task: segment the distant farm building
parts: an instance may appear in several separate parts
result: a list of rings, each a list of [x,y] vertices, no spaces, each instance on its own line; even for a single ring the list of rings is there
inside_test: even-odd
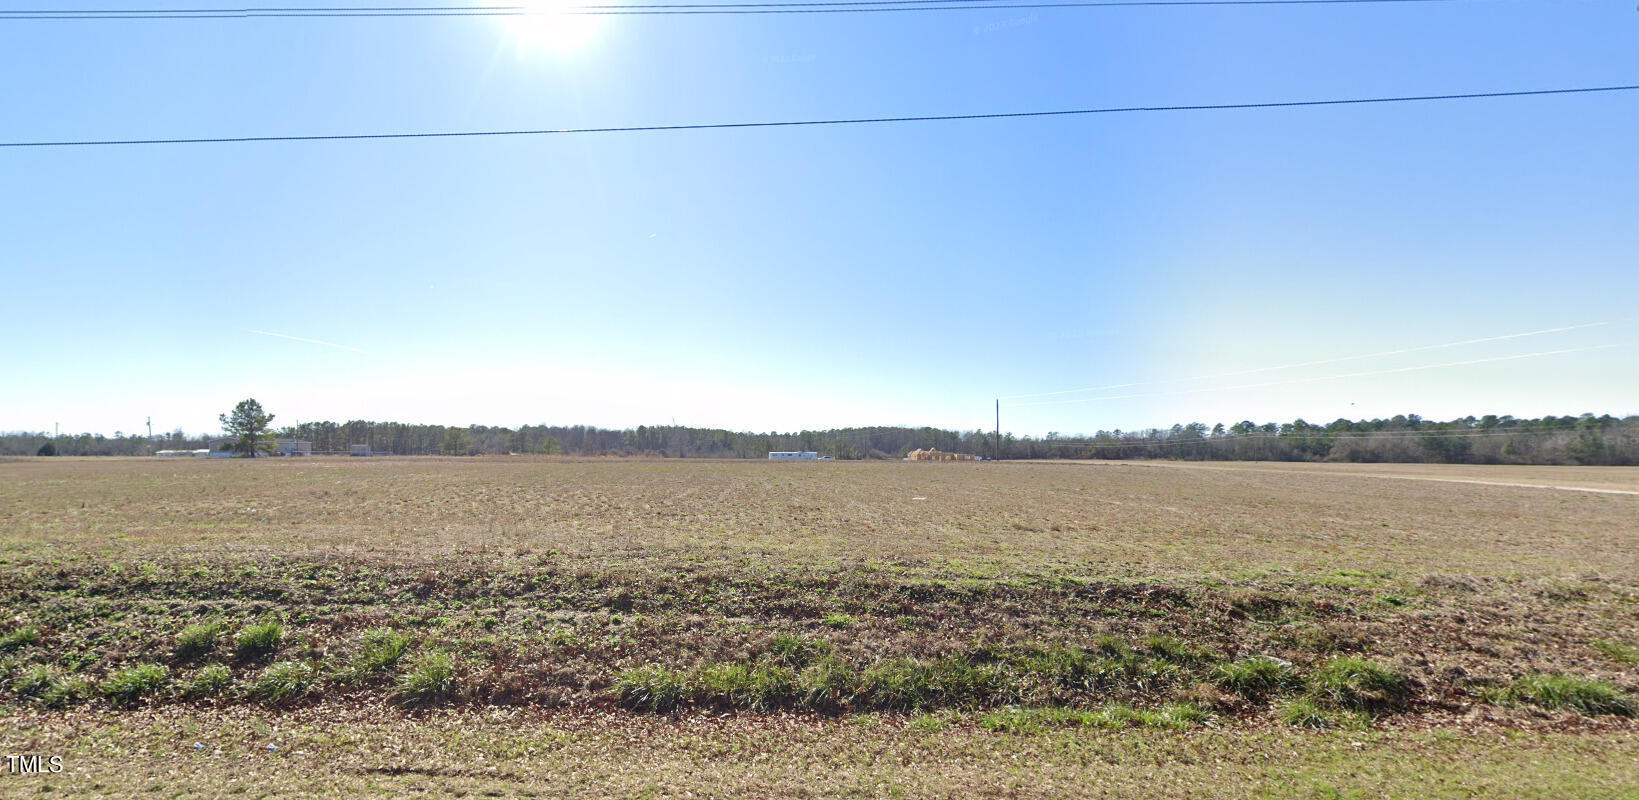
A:
[[[308,441],[288,439],[281,439],[276,441],[275,456],[312,456],[312,442]]]
[[[372,455],[371,447],[367,444],[354,444],[350,446],[349,455],[357,457],[368,457]]]
[[[819,460],[819,453],[811,451],[771,451],[768,455],[769,460],[788,461],[815,461]]]
[[[972,454],[951,453],[943,452],[936,448],[911,450],[906,456],[904,460],[911,461],[945,462],[950,461],[976,461],[976,456]]]
[[[180,450],[169,449],[165,450],[160,450],[155,453],[156,456],[173,458],[180,457],[205,457],[209,455],[211,451],[207,449],[196,449]]]

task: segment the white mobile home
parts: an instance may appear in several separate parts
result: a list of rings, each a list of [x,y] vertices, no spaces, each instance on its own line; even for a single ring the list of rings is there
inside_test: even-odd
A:
[[[819,459],[819,453],[810,451],[771,451],[768,455],[769,460],[794,461],[814,461]]]

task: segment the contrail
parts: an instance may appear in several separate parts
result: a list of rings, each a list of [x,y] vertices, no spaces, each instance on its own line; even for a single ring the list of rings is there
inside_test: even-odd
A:
[[[341,349],[368,355],[367,351],[359,348],[315,339],[259,330],[249,329],[248,333],[297,341]]]
[[[1072,404],[1106,400],[1114,400],[1269,387],[1313,382],[1399,373],[1548,356],[1603,349],[1620,346],[1613,344],[1592,346],[1486,358],[1426,365],[1378,370],[1249,384],[1158,392],[1154,392],[1014,404],[1010,407],[1019,407]]]
[[[1603,326],[1611,323],[1606,321],[1464,340],[1460,341],[1335,358],[1317,360],[1191,377],[1109,385],[1056,391],[1004,396],[1000,399],[1016,399],[1080,393],[1146,385],[1216,379],[1258,373],[1381,357],[1525,337]]]

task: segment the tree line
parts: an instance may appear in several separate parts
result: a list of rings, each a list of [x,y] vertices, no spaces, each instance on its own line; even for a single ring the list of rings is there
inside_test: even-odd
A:
[[[866,427],[812,431],[755,433],[671,425],[615,429],[586,426],[527,425],[516,428],[475,425],[462,427],[366,421],[312,422],[272,429],[276,437],[312,441],[314,452],[346,452],[352,444],[366,444],[377,454],[465,456],[507,454],[760,459],[775,450],[808,450],[841,460],[901,458],[912,449],[929,448],[1007,459],[1125,459],[1242,460],[1518,464],[1639,465],[1639,416],[1546,416],[1535,420],[1491,415],[1434,422],[1412,414],[1379,419],[1312,424],[1300,419],[1289,423],[1181,424],[1162,429],[1099,431],[1090,435],[1002,436],[999,443],[993,431],[895,427]],[[0,435],[0,455],[38,455],[47,450],[74,456],[138,456],[159,449],[204,449],[215,438],[176,431],[158,436],[82,434],[56,436],[18,431]]]

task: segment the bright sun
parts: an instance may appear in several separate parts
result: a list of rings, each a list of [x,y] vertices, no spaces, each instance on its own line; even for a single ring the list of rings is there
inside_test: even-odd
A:
[[[603,19],[601,16],[570,13],[582,4],[582,0],[488,0],[487,5],[521,7],[523,14],[502,18],[520,52],[541,51],[562,54],[572,54],[585,48],[594,39]]]

